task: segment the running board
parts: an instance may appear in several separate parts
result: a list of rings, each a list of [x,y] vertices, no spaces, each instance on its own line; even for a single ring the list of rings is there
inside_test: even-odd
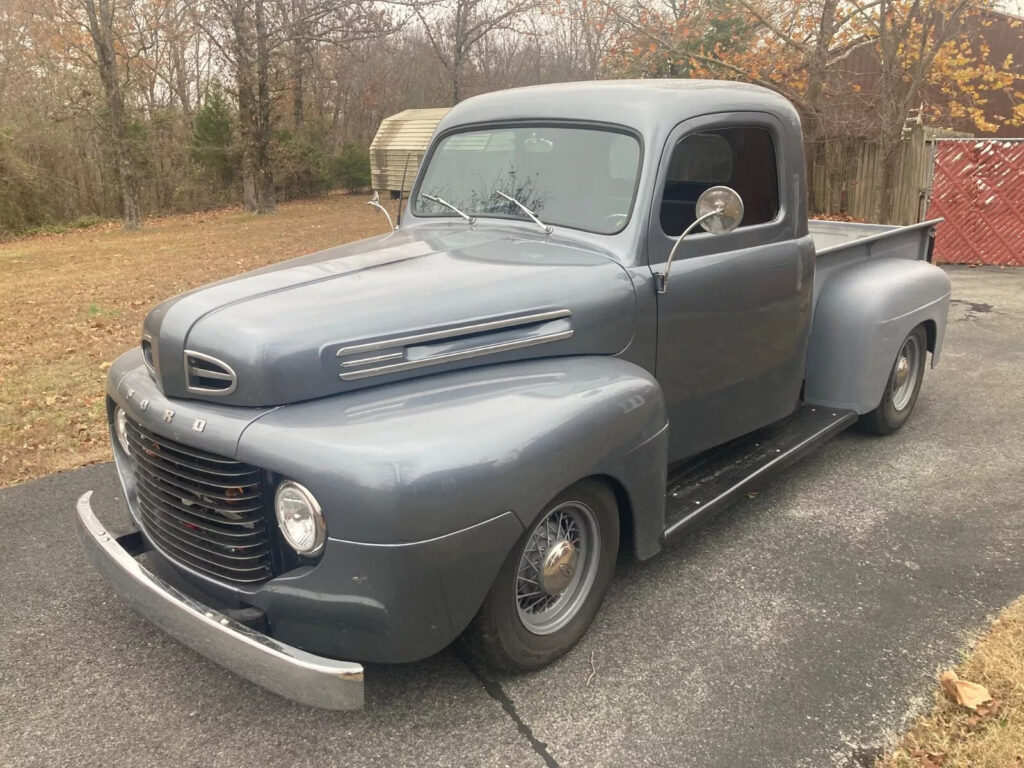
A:
[[[706,453],[669,474],[666,498],[666,525],[664,536],[666,542],[686,532],[695,524],[722,511],[755,488],[763,486],[768,479],[842,431],[858,418],[855,411],[803,405],[792,416]]]

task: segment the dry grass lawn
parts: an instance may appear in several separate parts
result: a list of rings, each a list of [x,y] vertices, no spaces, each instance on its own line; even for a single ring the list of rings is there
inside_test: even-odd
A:
[[[365,205],[366,197],[337,195],[315,201],[286,204],[275,215],[260,217],[235,209],[150,220],[139,233],[124,233],[117,225],[0,243],[0,487],[109,458],[109,448],[104,419],[105,370],[118,354],[138,343],[143,316],[157,302],[196,286],[250,269],[386,231],[384,216]]]
[[[1024,599],[1020,599],[1005,610],[956,670],[961,679],[985,685],[994,703],[975,712],[955,703],[940,690],[936,695],[936,706],[930,714],[920,719],[907,736],[900,748],[877,764],[877,768],[1020,768],[1024,765]]]

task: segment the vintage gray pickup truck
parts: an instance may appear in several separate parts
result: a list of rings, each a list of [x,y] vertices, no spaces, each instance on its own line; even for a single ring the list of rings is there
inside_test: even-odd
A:
[[[404,663],[432,655],[460,636],[479,659],[509,670],[537,669],[567,652],[586,630],[603,600],[620,553],[644,559],[850,424],[881,435],[898,430],[914,407],[927,362],[939,360],[951,290],[946,274],[929,262],[935,221],[904,227],[808,221],[800,120],[789,102],[765,89],[732,83],[681,80],[576,83],[525,88],[472,98],[453,108],[436,130],[397,230],[192,290],[156,306],[145,319],[140,346],[120,357],[109,371],[108,408],[113,454],[136,530],[112,533],[96,518],[86,492],[78,502],[77,525],[91,562],[129,602],[167,632],[233,671],[288,698],[324,708],[351,709],[363,704],[363,662]]]

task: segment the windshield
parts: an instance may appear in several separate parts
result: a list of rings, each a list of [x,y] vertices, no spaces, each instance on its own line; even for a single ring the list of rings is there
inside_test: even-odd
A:
[[[414,212],[420,216],[458,216],[449,206],[425,199],[426,194],[441,199],[472,217],[528,218],[516,204],[496,193],[502,192],[527,206],[544,224],[564,226],[604,234],[614,234],[625,227],[632,209],[640,160],[640,143],[634,136],[613,130],[579,127],[519,126],[467,131],[445,136],[431,154],[414,202]]]

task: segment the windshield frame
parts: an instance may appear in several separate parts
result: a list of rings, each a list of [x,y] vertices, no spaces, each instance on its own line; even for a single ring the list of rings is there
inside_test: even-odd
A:
[[[424,157],[413,188],[410,193],[408,210],[414,219],[429,220],[434,219],[447,220],[455,218],[463,221],[454,213],[428,213],[420,211],[419,204],[421,187],[434,154],[443,141],[454,135],[485,130],[546,127],[603,131],[630,136],[638,142],[639,152],[632,196],[627,216],[621,228],[613,233],[550,221],[538,214],[545,225],[573,230],[606,237],[612,237],[623,234],[632,223],[636,209],[641,180],[644,172],[645,146],[643,135],[638,131],[626,125],[586,120],[560,119],[528,119],[496,120],[456,125],[443,131],[432,141]],[[479,222],[486,219],[520,222],[535,226],[526,215],[515,215],[487,212],[466,211]]]

